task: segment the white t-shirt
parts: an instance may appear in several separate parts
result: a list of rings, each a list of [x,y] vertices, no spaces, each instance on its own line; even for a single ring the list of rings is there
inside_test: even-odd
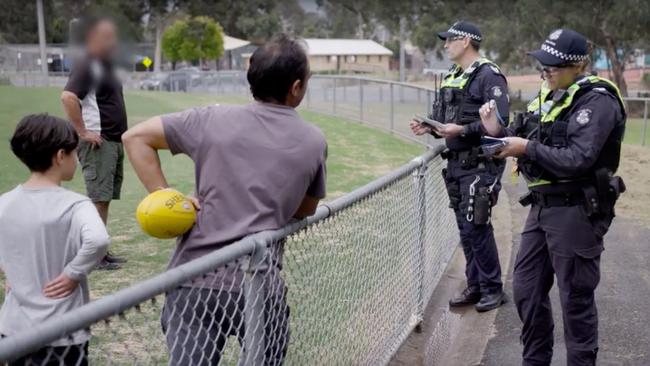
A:
[[[0,196],[0,267],[10,287],[0,311],[0,333],[6,337],[30,328],[47,320],[61,315],[88,302],[89,294],[87,275],[104,256],[110,239],[103,223],[95,207],[87,197],[60,187],[30,189],[20,186]],[[44,286],[63,272],[80,283],[78,287],[70,296],[60,299],[51,299],[43,295]],[[53,342],[51,346],[60,346],[85,343],[91,335],[86,331],[81,331]]]

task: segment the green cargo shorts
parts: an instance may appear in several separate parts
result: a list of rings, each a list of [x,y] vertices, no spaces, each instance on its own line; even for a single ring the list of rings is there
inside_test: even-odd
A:
[[[78,156],[85,182],[88,197],[94,202],[109,202],[112,200],[120,199],[121,188],[123,180],[123,171],[124,151],[122,143],[104,140],[100,146],[94,147],[89,143],[85,141],[81,141],[78,148]]]

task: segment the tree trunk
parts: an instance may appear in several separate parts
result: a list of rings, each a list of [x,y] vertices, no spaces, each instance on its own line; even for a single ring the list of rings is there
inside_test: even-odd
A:
[[[625,64],[627,52],[623,52],[623,58],[621,61],[618,57],[616,44],[612,38],[609,34],[605,33],[606,53],[611,63],[611,67],[613,80],[618,86],[623,97],[627,97],[627,85],[624,76]]]
[[[162,50],[161,51],[162,38],[164,27],[164,23],[161,17],[157,15],[155,23],[155,43],[154,66],[154,72],[160,72],[161,68],[162,58],[161,56]]]

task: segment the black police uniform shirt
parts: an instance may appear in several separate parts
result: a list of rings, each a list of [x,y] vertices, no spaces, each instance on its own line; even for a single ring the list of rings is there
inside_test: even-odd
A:
[[[466,87],[469,94],[473,97],[486,103],[493,99],[496,101],[499,114],[507,125],[509,118],[509,99],[507,86],[507,82],[504,75],[500,73],[497,69],[488,64],[484,64],[479,69],[473,79]],[[446,145],[451,150],[458,151],[467,150],[480,144],[480,137],[486,135],[479,118],[478,120],[469,124],[464,126],[464,132],[459,136],[446,139]]]
[[[614,96],[604,90],[594,89],[579,98],[572,107],[567,128],[567,137],[568,145],[563,148],[556,148],[545,145],[537,141],[529,141],[526,150],[526,158],[535,162],[559,178],[569,178],[579,176],[587,173],[597,160],[608,137],[617,124],[623,117],[619,104]]]
[[[97,60],[90,57],[86,57],[75,62],[68,81],[64,89],[75,94],[81,102],[82,116],[86,129],[100,134],[103,139],[116,142],[121,142],[121,136],[127,129],[127,118],[123,94],[122,84],[115,74],[113,66],[110,62]]]

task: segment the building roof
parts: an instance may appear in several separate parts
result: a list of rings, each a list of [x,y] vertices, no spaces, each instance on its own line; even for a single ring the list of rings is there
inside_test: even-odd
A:
[[[225,34],[223,38],[224,40],[224,51],[227,51],[239,48],[246,46],[250,44],[250,42],[240,39],[226,35]]]
[[[304,40],[307,44],[308,48],[308,54],[317,56],[338,55],[392,55],[393,52],[373,40],[353,39],[311,39],[309,38]]]

